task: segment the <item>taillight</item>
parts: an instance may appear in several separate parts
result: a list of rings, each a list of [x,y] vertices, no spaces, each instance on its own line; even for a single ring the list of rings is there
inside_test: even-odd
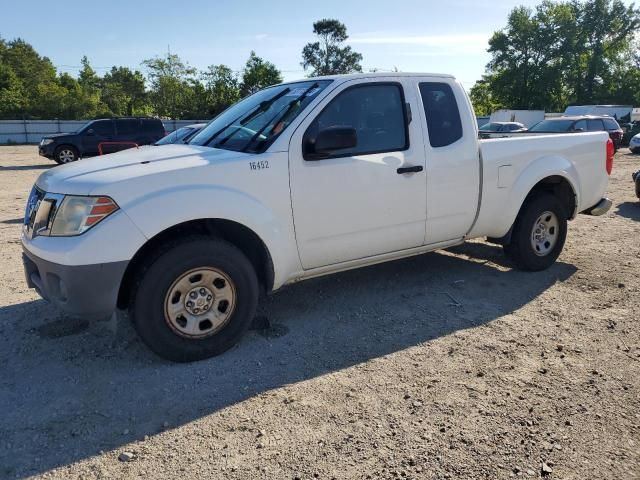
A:
[[[607,142],[606,151],[606,170],[608,175],[611,175],[613,167],[614,155],[615,153],[614,144],[611,138],[608,138]]]

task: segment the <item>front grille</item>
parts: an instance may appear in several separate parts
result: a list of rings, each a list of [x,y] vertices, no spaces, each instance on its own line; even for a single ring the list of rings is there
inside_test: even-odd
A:
[[[23,222],[27,229],[32,229],[34,225],[36,217],[37,212],[44,196],[44,192],[35,186],[34,186],[31,191],[28,199],[25,213],[24,222]]]
[[[25,213],[23,230],[26,238],[33,238],[38,235],[47,235],[51,225],[54,216],[64,197],[63,195],[46,193],[34,186],[29,196]]]

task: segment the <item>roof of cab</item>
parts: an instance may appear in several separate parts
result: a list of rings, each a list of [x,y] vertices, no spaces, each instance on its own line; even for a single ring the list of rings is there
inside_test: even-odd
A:
[[[455,79],[454,75],[437,73],[425,73],[403,72],[371,72],[367,73],[359,73],[336,75],[321,76],[305,78],[287,82],[283,82],[283,84],[296,83],[315,80],[347,80],[365,78],[390,77],[434,77],[451,79]]]

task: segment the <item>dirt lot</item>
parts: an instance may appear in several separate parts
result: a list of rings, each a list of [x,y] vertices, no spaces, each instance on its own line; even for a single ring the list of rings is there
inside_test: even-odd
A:
[[[331,276],[292,286],[265,300],[261,313],[271,324],[253,331],[235,348],[221,357],[189,365],[168,364],[151,354],[136,337],[127,320],[86,322],[68,319],[26,288],[21,267],[19,233],[27,194],[37,175],[54,164],[37,156],[35,147],[0,147],[0,477],[109,478],[365,478],[486,479],[518,477],[640,479],[640,204],[634,196],[630,173],[640,167],[640,156],[619,152],[609,192],[616,205],[604,218],[580,217],[570,225],[567,245],[558,263],[548,271],[534,274],[513,271],[498,247],[479,242],[410,259]],[[124,451],[133,455],[129,462],[118,461]]]

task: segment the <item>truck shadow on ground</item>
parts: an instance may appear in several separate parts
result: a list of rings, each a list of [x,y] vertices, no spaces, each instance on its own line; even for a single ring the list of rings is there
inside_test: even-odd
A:
[[[640,200],[637,202],[624,202],[618,205],[615,213],[620,216],[631,219],[636,221],[640,221]]]
[[[175,428],[272,389],[313,378],[436,339],[457,331],[486,324],[527,304],[555,283],[569,278],[576,270],[575,266],[559,262],[549,270],[533,274],[502,268],[501,248],[479,243],[469,243],[448,252],[438,252],[320,278],[288,287],[264,300],[258,315],[269,319],[263,330],[249,332],[239,345],[220,357],[192,364],[169,364],[150,353],[139,341],[127,321],[89,322],[65,318],[41,300],[0,308],[0,410],[0,476],[21,477],[41,473],[114,449],[169,428]]]

